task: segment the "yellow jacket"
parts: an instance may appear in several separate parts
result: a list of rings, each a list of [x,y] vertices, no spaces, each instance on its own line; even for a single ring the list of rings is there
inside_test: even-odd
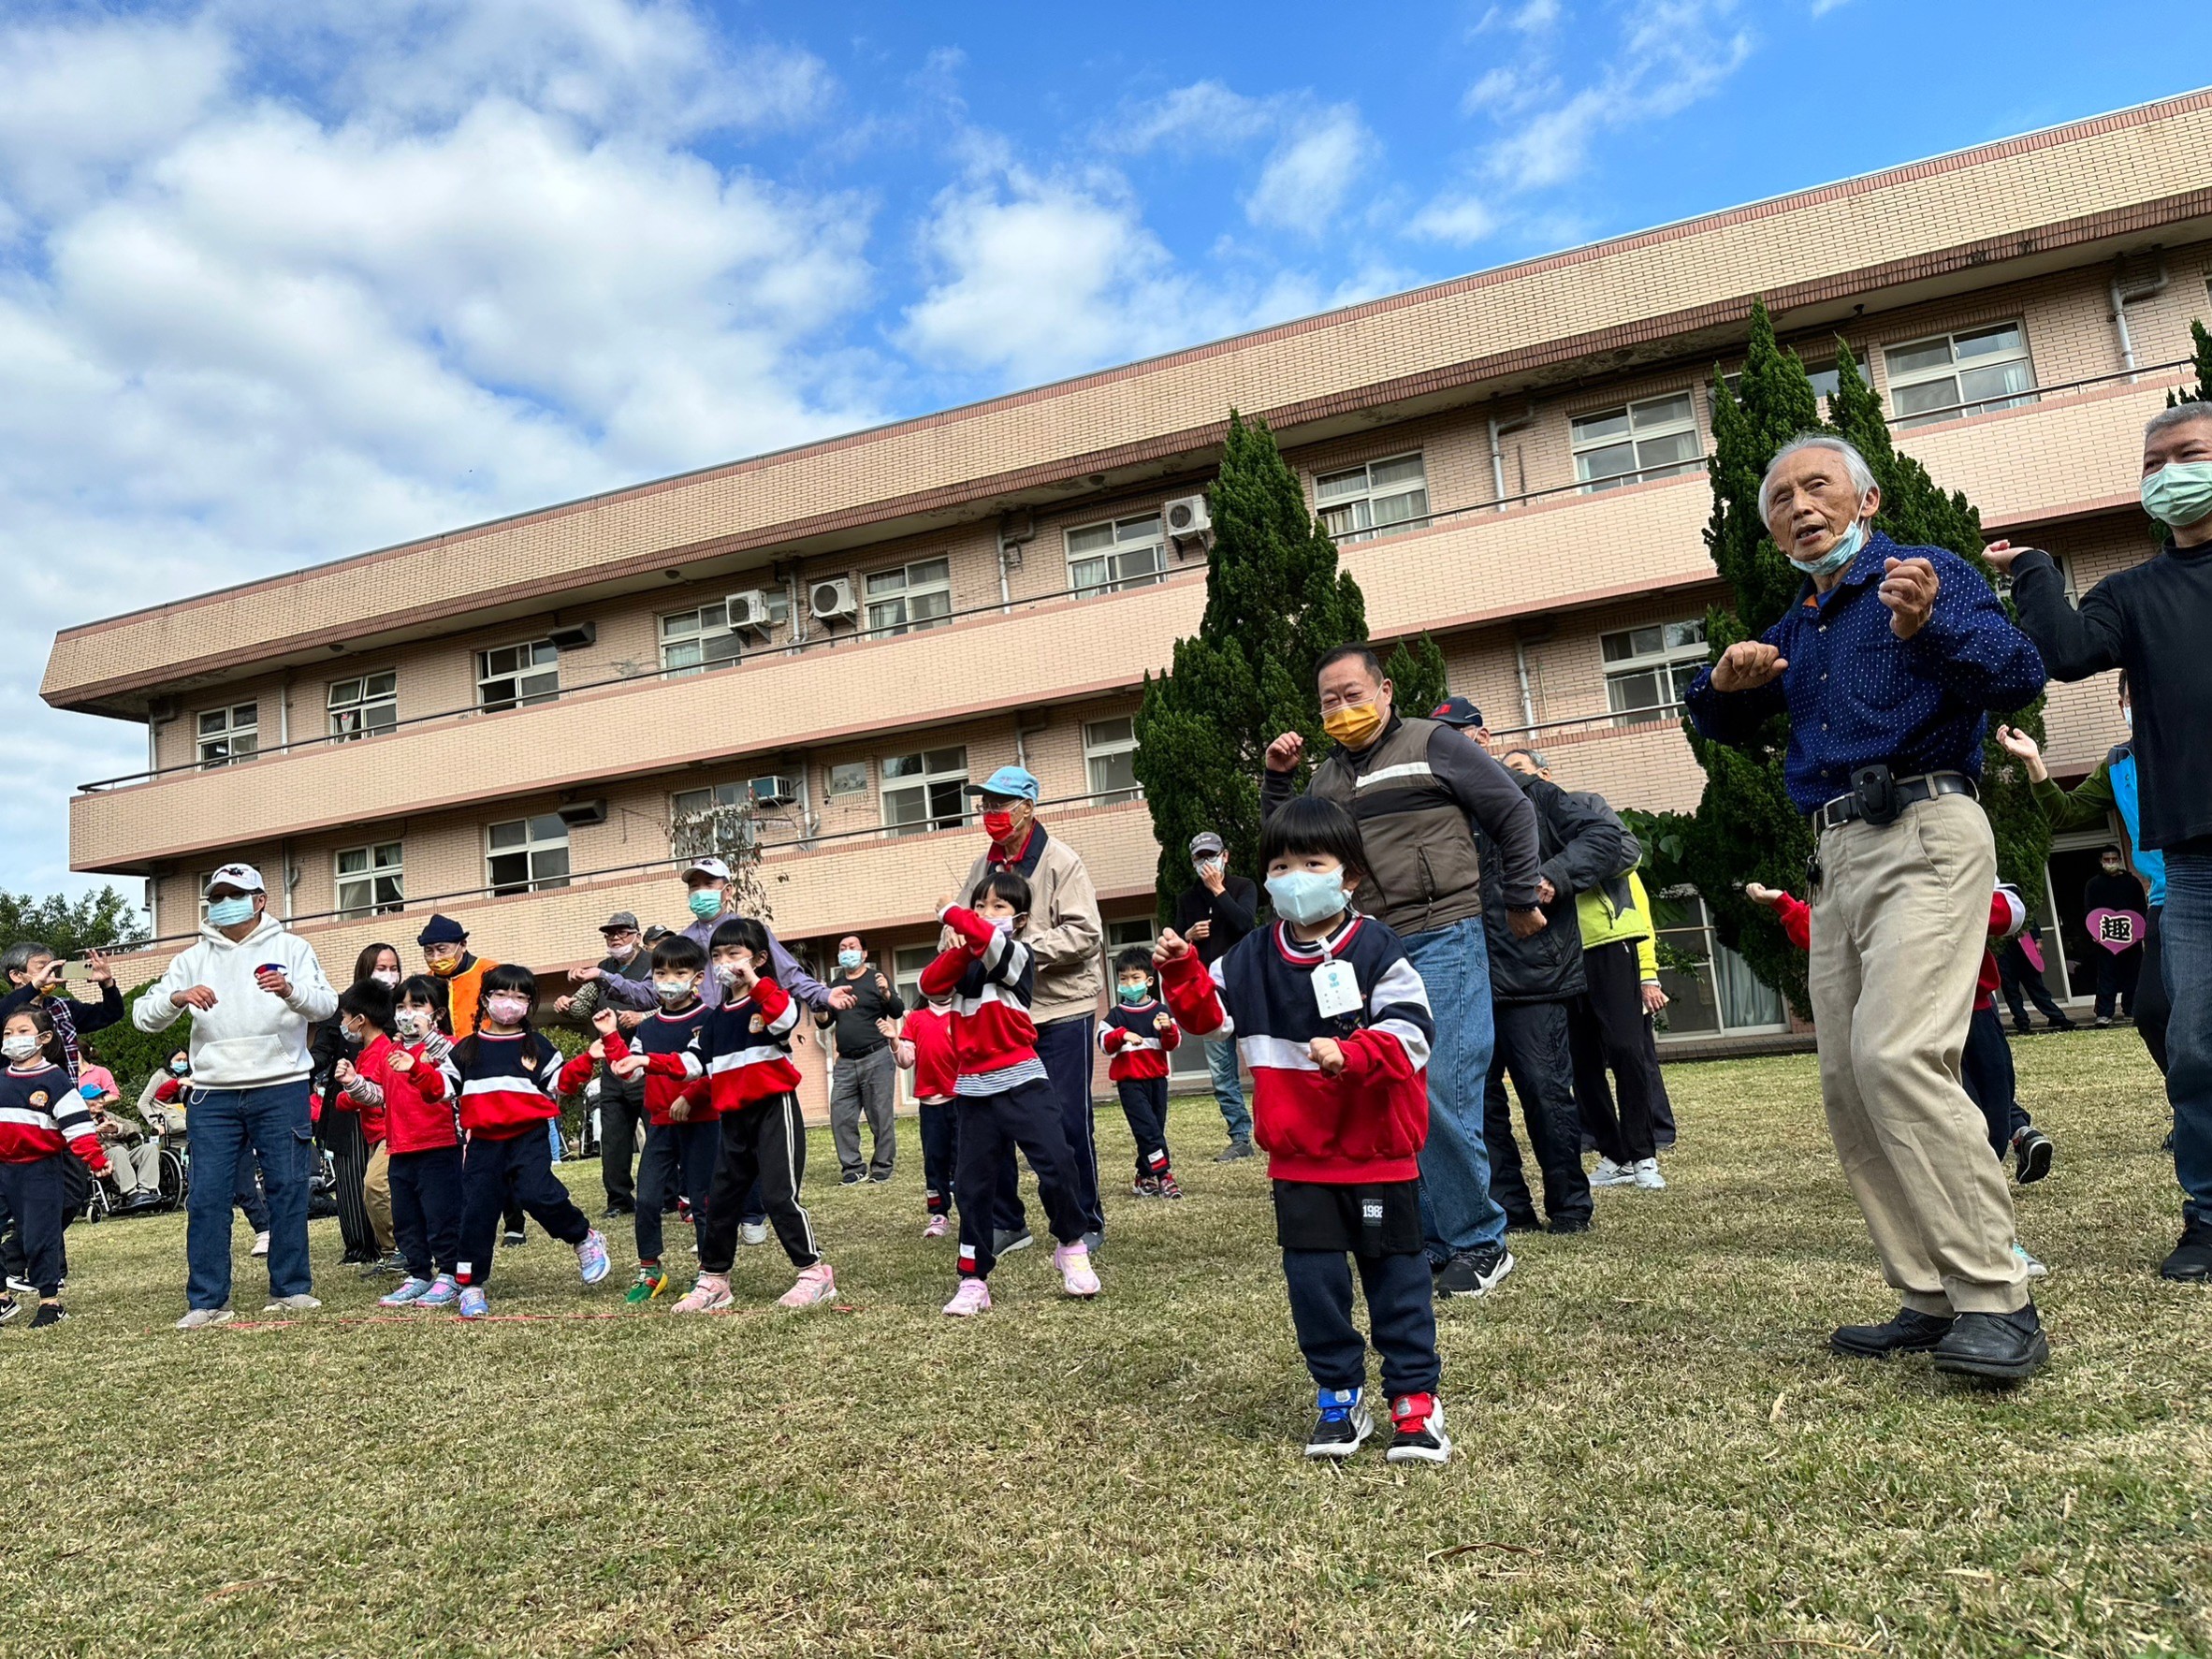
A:
[[[1625,878],[1630,895],[1630,904],[1616,910],[1606,893],[1607,882],[1579,894],[1577,898],[1578,917],[1584,950],[1623,940],[1636,940],[1640,975],[1644,982],[1657,982],[1659,978],[1648,895],[1637,872],[1631,870]]]

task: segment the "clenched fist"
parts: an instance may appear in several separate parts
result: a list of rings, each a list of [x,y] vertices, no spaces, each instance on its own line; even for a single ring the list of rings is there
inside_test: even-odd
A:
[[[1303,755],[1304,739],[1302,734],[1293,731],[1282,734],[1270,744],[1265,753],[1265,765],[1270,772],[1288,773],[1295,770]]]
[[[1735,692],[1755,690],[1774,682],[1787,670],[1788,662],[1777,647],[1759,641],[1741,641],[1727,648],[1711,670],[1710,682],[1715,691]]]

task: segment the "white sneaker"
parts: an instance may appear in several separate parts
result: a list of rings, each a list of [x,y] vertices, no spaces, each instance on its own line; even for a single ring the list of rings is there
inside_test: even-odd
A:
[[[1100,1291],[1100,1283],[1091,1264],[1087,1247],[1079,1242],[1056,1247],[1053,1261],[1062,1277],[1064,1294],[1072,1297],[1085,1299],[1096,1297]]]
[[[2021,1265],[2025,1276],[2031,1279],[2047,1276],[2049,1270],[2045,1264],[2028,1251],[2016,1240],[2012,1245],[2012,1253]]]
[[[1616,1163],[1608,1157],[1601,1155],[1589,1178],[1592,1187],[1630,1186],[1637,1182],[1634,1166]]]
[[[989,1309],[992,1305],[986,1281],[979,1277],[966,1275],[960,1279],[954,1297],[940,1310],[944,1315],[958,1317],[972,1317]]]
[[[234,1317],[233,1310],[226,1306],[219,1308],[194,1308],[177,1321],[174,1328],[180,1331],[197,1331],[228,1322]]]
[[[742,1244],[750,1246],[764,1245],[768,1240],[768,1226],[764,1222],[740,1223],[739,1233]]]
[[[255,1234],[251,1253],[253,1257],[263,1258],[268,1256],[270,1246],[270,1232],[261,1231]]]
[[[319,1310],[323,1304],[318,1299],[308,1293],[300,1293],[274,1299],[264,1307],[264,1313],[285,1314],[306,1313]]]
[[[1631,1178],[1635,1186],[1641,1190],[1655,1191],[1665,1190],[1667,1185],[1662,1173],[1656,1157],[1638,1160],[1632,1166]]]

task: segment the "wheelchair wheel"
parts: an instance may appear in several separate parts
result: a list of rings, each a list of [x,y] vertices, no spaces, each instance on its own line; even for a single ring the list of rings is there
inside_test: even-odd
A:
[[[160,1156],[159,1193],[166,1206],[174,1209],[183,1207],[189,1186],[188,1164],[182,1153],[176,1148],[165,1145]]]

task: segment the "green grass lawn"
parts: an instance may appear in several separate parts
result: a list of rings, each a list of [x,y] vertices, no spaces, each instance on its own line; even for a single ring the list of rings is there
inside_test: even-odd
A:
[[[378,1317],[327,1220],[313,1225],[322,1315],[250,1328],[267,1288],[239,1228],[239,1327],[182,1336],[182,1218],[168,1215],[72,1230],[72,1320],[53,1332],[0,1331],[10,1419],[1,1481],[10,1536],[0,1650],[7,1654],[837,1653],[896,1655],[1239,1653],[2137,1654],[2212,1652],[2212,1293],[2161,1284],[2151,1270],[2178,1230],[2158,1081],[2131,1032],[2020,1041],[2023,1099],[2059,1144],[2055,1174],[2021,1198],[2021,1234],[2054,1268],[2039,1288],[2055,1360],[2042,1379],[2012,1397],[1947,1385],[1918,1360],[1886,1367],[1830,1358],[1827,1329],[1892,1307],[1825,1136],[1810,1055],[1669,1069],[1683,1135],[1664,1196],[1602,1191],[1592,1236],[1516,1241],[1521,1268],[1496,1295],[1440,1311],[1446,1388],[1459,1454],[1447,1469],[1390,1467],[1376,1446],[1343,1470],[1300,1457],[1312,1395],[1288,1327],[1261,1164],[1212,1165],[1220,1128],[1209,1099],[1179,1101],[1173,1124],[1192,1197],[1179,1206],[1113,1200],[1101,1301],[1058,1299],[1041,1247],[1002,1263],[990,1316],[947,1321],[953,1244],[922,1242],[918,1141],[908,1124],[892,1186],[839,1189],[818,1141],[812,1207],[844,1289],[839,1310],[787,1316],[769,1305],[791,1275],[773,1246],[740,1254],[736,1315],[690,1319],[618,1308],[631,1240],[614,1233],[618,1271],[589,1293],[545,1235],[498,1259],[494,1312],[536,1317],[465,1329],[447,1316]],[[1128,1136],[1110,1106],[1099,1116],[1113,1191],[1127,1190]],[[597,1198],[596,1168],[570,1167],[579,1195]]]

